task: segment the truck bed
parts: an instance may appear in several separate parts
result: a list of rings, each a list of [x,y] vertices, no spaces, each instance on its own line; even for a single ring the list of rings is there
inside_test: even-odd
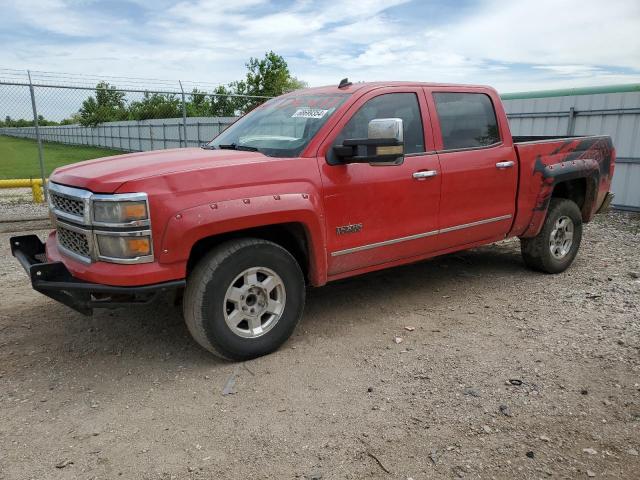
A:
[[[514,234],[524,237],[536,236],[539,231],[555,186],[563,182],[570,182],[573,188],[579,188],[584,199],[581,206],[584,221],[589,222],[602,204],[609,190],[614,168],[615,153],[610,136],[557,137],[559,136],[514,136],[513,141],[519,164],[518,193],[516,217],[513,228]]]

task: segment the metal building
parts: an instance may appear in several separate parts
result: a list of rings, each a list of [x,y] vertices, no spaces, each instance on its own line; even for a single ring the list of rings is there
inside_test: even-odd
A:
[[[586,135],[605,134],[611,136],[617,153],[617,160],[612,189],[615,194],[614,207],[621,209],[640,211],[640,84],[515,93],[501,95],[510,123],[512,135]]]

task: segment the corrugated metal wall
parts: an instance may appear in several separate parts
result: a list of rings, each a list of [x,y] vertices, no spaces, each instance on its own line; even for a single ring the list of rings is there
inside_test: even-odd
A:
[[[640,211],[640,91],[628,91],[571,95],[545,96],[545,92],[539,92],[539,96],[535,98],[535,92],[524,94],[505,94],[503,100],[509,118],[512,135],[582,135],[605,134],[611,136],[617,152],[617,160],[612,189],[615,194],[614,205],[620,208]]]
[[[156,119],[137,121],[106,122],[94,127],[83,127],[79,125],[47,126],[39,127],[42,140],[77,145],[89,145],[127,151],[145,151],[161,149],[198,146],[212,139],[236,120],[236,117],[188,117],[184,127],[182,118]],[[7,127],[0,129],[0,135],[4,135],[36,139],[35,127]]]

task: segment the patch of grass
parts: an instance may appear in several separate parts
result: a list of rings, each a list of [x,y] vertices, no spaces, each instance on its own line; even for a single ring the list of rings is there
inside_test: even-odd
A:
[[[35,140],[5,136],[0,136],[0,179],[36,178],[40,177],[37,142]],[[90,159],[114,155],[124,154],[122,151],[86,146],[78,146],[49,142],[43,142],[45,172],[47,176],[57,167]]]

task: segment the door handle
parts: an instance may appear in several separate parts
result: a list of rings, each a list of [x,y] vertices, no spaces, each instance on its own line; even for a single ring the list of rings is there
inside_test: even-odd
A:
[[[426,171],[422,171],[414,172],[412,175],[413,178],[418,180],[422,180],[427,178],[436,176],[438,171],[434,170],[428,170]]]
[[[496,164],[496,168],[500,169],[504,169],[513,167],[515,163],[514,161],[503,161],[501,162],[497,162]]]

